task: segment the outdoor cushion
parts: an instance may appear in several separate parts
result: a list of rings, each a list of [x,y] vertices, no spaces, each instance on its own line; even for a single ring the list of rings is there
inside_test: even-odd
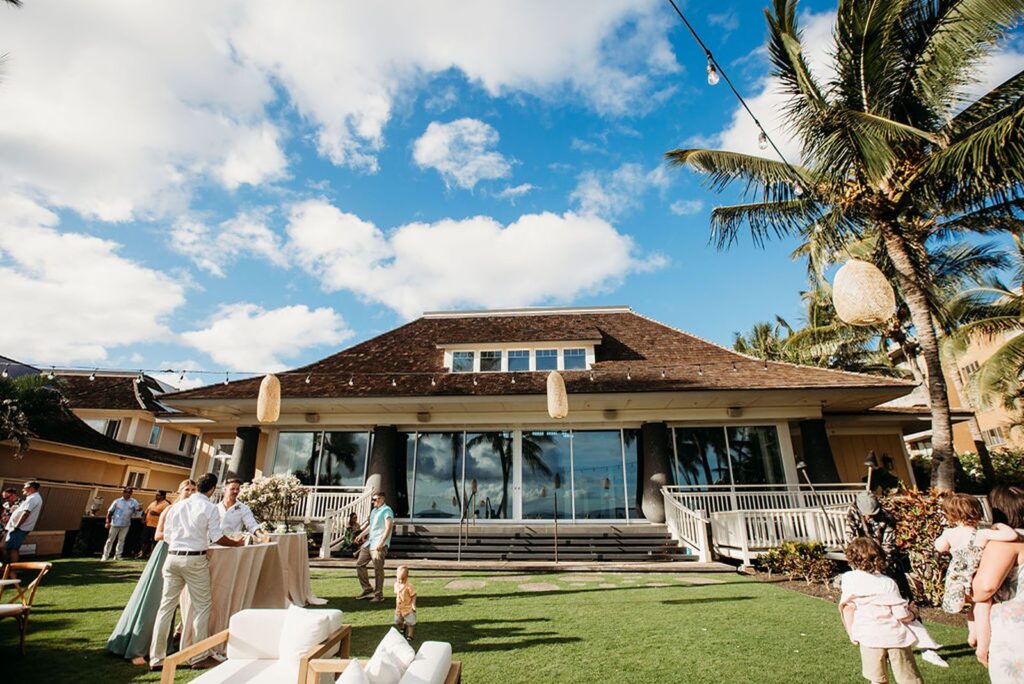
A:
[[[421,646],[413,661],[406,670],[399,684],[443,684],[452,662],[452,648],[450,643],[433,641],[425,641]]]
[[[369,680],[363,668],[358,659],[353,658],[349,664],[336,681],[336,684],[369,684]]]
[[[286,611],[278,609],[246,609],[233,614],[229,621],[229,638],[227,644],[226,654],[229,660],[277,659],[282,630],[285,620]]]
[[[329,616],[320,611],[311,611],[292,605],[287,609],[280,635],[278,654],[280,665],[295,672],[288,679],[297,680],[300,661],[308,652],[329,637],[330,621]]]
[[[19,615],[27,609],[20,603],[16,604],[0,604],[0,617]]]
[[[283,674],[278,666],[278,661],[265,659],[230,659],[211,669],[207,670],[197,677],[191,680],[194,684],[242,684],[248,682],[254,684],[276,684],[287,681],[295,681],[298,675],[293,675],[291,680],[287,679],[287,675]]]
[[[386,649],[381,649],[380,645],[368,663],[366,669],[367,678],[370,684],[398,684],[404,672],[401,660],[393,653]]]
[[[415,658],[416,652],[403,636],[392,626],[378,645],[377,650],[383,649],[388,652],[392,653],[401,663],[401,670],[404,671]]]

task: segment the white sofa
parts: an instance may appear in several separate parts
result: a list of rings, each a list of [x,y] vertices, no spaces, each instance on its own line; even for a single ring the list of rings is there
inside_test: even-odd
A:
[[[414,651],[393,627],[380,643],[371,658],[364,662],[354,659],[316,659],[309,662],[306,684],[321,684],[327,680],[326,674],[342,673],[339,682],[358,682],[362,684],[459,684],[461,680],[461,662],[452,660],[452,648],[449,643],[433,641],[423,642],[418,651]]]
[[[240,611],[230,618],[228,629],[169,657],[164,661],[161,684],[173,683],[176,667],[206,650],[226,643],[227,660],[190,681],[198,684],[239,684],[246,682],[257,684],[302,684],[307,680],[308,663],[313,659],[336,655],[348,657],[352,627],[342,624],[342,611],[327,609],[306,609],[292,606],[287,609],[248,609]]]

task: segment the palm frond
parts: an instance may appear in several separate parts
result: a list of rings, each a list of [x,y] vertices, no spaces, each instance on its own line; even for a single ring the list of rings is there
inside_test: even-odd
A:
[[[809,170],[759,156],[727,151],[700,149],[675,149],[664,154],[668,162],[672,166],[689,166],[706,175],[705,185],[717,192],[737,181],[746,182],[745,195],[757,188],[762,188],[764,201],[781,201],[799,199],[794,185],[800,184],[805,188],[813,188],[814,174]]]

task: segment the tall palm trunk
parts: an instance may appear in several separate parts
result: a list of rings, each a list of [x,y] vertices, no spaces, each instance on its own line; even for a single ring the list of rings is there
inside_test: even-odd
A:
[[[942,369],[937,337],[926,294],[918,282],[906,241],[889,225],[881,224],[881,231],[886,250],[897,273],[897,279],[910,314],[925,363],[932,425],[932,469],[930,486],[940,491],[953,491],[955,482],[955,467],[948,393]]]
[[[965,390],[953,353],[948,353],[950,375],[954,388],[961,400],[970,411],[970,416],[967,422],[971,437],[982,468],[985,483],[992,487],[995,475],[990,454],[984,441],[971,395]]]

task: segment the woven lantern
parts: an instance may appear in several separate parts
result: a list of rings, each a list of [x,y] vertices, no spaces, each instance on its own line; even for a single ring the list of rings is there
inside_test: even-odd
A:
[[[873,264],[859,260],[851,259],[839,269],[834,279],[833,290],[833,302],[838,318],[851,325],[862,326],[874,325],[892,318],[896,308],[895,294],[885,275]]]
[[[562,376],[556,371],[551,371],[547,377],[546,391],[547,393],[547,403],[549,416],[554,419],[563,419],[567,416],[569,411],[566,387]]]
[[[263,379],[260,385],[256,409],[257,420],[261,423],[272,423],[277,421],[280,415],[281,401],[281,390],[280,383],[277,377],[272,374],[268,374]]]

